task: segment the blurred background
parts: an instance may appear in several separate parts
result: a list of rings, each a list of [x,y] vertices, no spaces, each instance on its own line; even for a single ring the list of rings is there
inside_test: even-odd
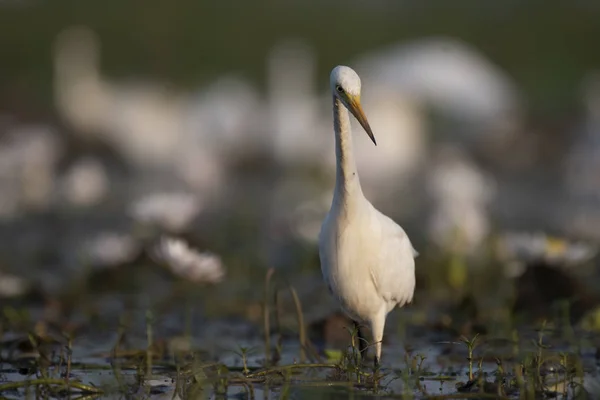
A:
[[[273,268],[279,283],[291,282],[298,291],[309,323],[317,323],[337,311],[321,281],[316,238],[331,200],[335,175],[329,73],[338,63],[352,66],[362,78],[364,108],[379,144],[375,148],[353,120],[359,170],[366,197],[405,228],[419,253],[415,305],[403,313],[412,325],[441,326],[456,332],[471,331],[476,320],[489,330],[512,325],[512,310],[552,316],[551,305],[556,299],[570,301],[573,323],[597,307],[598,270],[594,259],[600,234],[600,64],[600,7],[592,1],[464,1],[460,2],[352,1],[180,1],[88,1],[0,0],[0,297],[44,320],[61,320],[77,315],[97,316],[113,322],[124,309],[164,308],[158,329],[177,331],[184,320],[180,299],[192,299],[196,334],[221,336],[206,320],[226,321],[222,326],[259,332],[266,270]],[[147,250],[164,233],[186,240],[198,254],[212,254],[226,273],[218,284],[195,284],[189,276],[157,266]]]

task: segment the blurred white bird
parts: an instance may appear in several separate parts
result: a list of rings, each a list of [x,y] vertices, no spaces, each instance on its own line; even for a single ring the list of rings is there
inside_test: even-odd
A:
[[[383,83],[390,90],[429,106],[455,126],[451,132],[445,127],[444,136],[456,135],[470,142],[501,143],[510,139],[521,122],[520,107],[520,94],[516,84],[508,74],[467,43],[451,37],[431,37],[391,46],[366,55],[359,60],[358,65],[366,71],[363,80],[370,87],[375,82]]]
[[[541,260],[548,264],[567,269],[587,263],[598,255],[599,249],[597,245],[591,242],[569,240],[562,238],[550,236],[542,232],[531,233],[523,232],[504,232],[497,239],[495,248],[498,258],[504,262],[504,274],[510,278],[516,278],[524,273],[528,263],[533,263]]]
[[[220,282],[224,278],[225,270],[220,257],[215,254],[208,252],[199,253],[196,249],[190,247],[184,240],[172,237],[162,237],[158,243],[149,251],[154,260],[167,266],[172,272],[181,277],[192,282],[214,284]]]
[[[433,242],[444,250],[464,254],[472,255],[483,249],[482,244],[489,234],[491,227],[489,207],[496,193],[496,182],[470,159],[465,151],[458,145],[443,144],[438,146],[431,159],[426,183],[429,194],[434,204],[428,223],[428,233]]]
[[[248,149],[249,138],[255,138],[244,129],[251,125],[250,116],[255,115],[256,92],[252,87],[236,81],[220,80],[197,96],[168,89],[166,85],[161,85],[151,82],[115,82],[105,78],[100,69],[100,41],[93,31],[85,27],[70,27],[56,37],[54,68],[54,86],[56,106],[64,120],[73,127],[75,133],[107,143],[140,170],[152,168],[168,170],[180,176],[186,184],[198,192],[217,193],[227,174],[225,162],[233,149]],[[221,144],[227,140],[227,147]]]
[[[111,231],[104,231],[96,234],[92,237],[82,243],[77,252],[83,262],[88,263],[95,268],[114,268],[134,260],[139,254],[141,250],[141,245],[139,241],[130,234],[121,232]]]
[[[11,128],[1,137],[0,145],[0,220],[13,218],[22,212],[33,210],[44,210],[52,205],[52,196],[55,186],[59,161],[64,149],[64,143],[52,128],[41,125],[17,125]]]
[[[129,213],[132,218],[140,223],[159,227],[164,230],[178,233],[186,229],[193,220],[200,212],[203,206],[201,199],[197,196],[193,194],[185,192],[157,192],[142,197],[135,201],[130,206]]]
[[[110,180],[105,167],[100,160],[89,156],[84,156],[72,165],[62,178],[61,190],[61,194],[69,205],[81,207],[85,207],[99,204],[109,193]]]
[[[593,199],[594,203],[600,198],[600,178],[597,172],[600,165],[600,72],[595,72],[586,77],[582,84],[583,100],[586,110],[586,114],[582,126],[574,133],[575,141],[566,158],[565,178],[568,190],[574,195],[583,198]]]
[[[404,230],[388,217],[376,210],[363,194],[358,176],[353,150],[349,113],[349,109],[376,145],[376,141],[362,108],[360,100],[361,84],[359,76],[350,67],[338,66],[331,72],[330,85],[333,97],[333,106],[336,158],[336,183],[330,210],[323,223],[319,238],[319,252],[323,277],[330,291],[339,302],[342,308],[355,322],[367,324],[371,329],[376,350],[375,365],[377,369],[381,356],[381,346],[387,314],[397,306],[412,302],[415,285],[415,267],[414,258],[417,254]]]
[[[428,135],[427,122],[419,104],[411,98],[392,89],[382,82],[374,82],[369,87],[369,97],[365,101],[365,107],[370,110],[370,117],[373,130],[378,133],[379,147],[370,146],[363,137],[357,138],[357,146],[355,157],[363,178],[363,191],[371,200],[391,211],[398,212],[397,194],[405,190],[419,169],[426,163],[428,148]],[[403,206],[408,208],[402,212],[409,212],[410,206],[403,201]]]
[[[12,275],[6,274],[0,271],[0,298],[11,298],[20,296],[27,292],[30,285],[23,279],[19,277]]]
[[[286,40],[276,45],[271,51],[268,58],[268,111],[267,115],[272,135],[271,143],[274,159],[283,165],[308,164],[319,165],[326,164],[330,155],[327,138],[320,123],[319,103],[314,86],[315,81],[316,63],[314,51],[307,44],[294,40]]]
[[[92,136],[98,135],[103,140],[111,144],[126,157],[138,165],[162,165],[170,163],[177,152],[183,133],[183,122],[186,100],[185,96],[165,89],[165,87],[150,83],[120,84],[109,81],[102,76],[99,66],[100,60],[100,42],[94,32],[85,27],[71,27],[57,35],[55,46],[55,67],[54,74],[55,96],[57,107],[64,119],[74,127],[76,133]]]
[[[571,204],[566,210],[564,219],[567,230],[570,235],[591,239],[598,241],[600,237],[598,226],[600,219],[599,207],[600,201],[600,177],[598,173],[600,166],[600,71],[595,71],[588,74],[584,79],[581,86],[582,94],[582,101],[585,107],[586,114],[581,126],[573,132],[574,142],[565,157],[564,172],[563,178],[567,191],[571,198]]]

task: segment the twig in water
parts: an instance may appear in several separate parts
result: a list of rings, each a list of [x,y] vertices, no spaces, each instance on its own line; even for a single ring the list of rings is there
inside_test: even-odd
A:
[[[73,335],[72,333],[68,333],[67,352],[67,360],[66,381],[67,385],[69,385],[70,381],[69,382],[71,372],[72,354],[72,347]]]
[[[246,377],[249,379],[258,377],[274,373],[278,373],[286,370],[293,369],[297,368],[297,369],[320,368],[326,368],[337,369],[340,367],[336,364],[292,364],[288,365],[282,366],[267,369],[250,374]]]
[[[452,393],[454,394],[449,394],[423,397],[427,400],[437,400],[458,399],[485,399],[506,400],[510,400],[510,398],[491,393]]]
[[[84,384],[80,382],[74,381],[67,383],[66,380],[60,379],[35,379],[33,380],[28,380],[16,382],[12,382],[0,384],[0,392],[4,391],[13,390],[30,386],[47,385],[52,385],[63,386],[76,389],[82,392],[87,393],[102,394],[103,390],[99,388],[89,385]]]
[[[269,364],[271,359],[270,354],[270,334],[269,305],[269,290],[270,282],[271,278],[275,271],[273,268],[269,268],[266,275],[265,282],[265,289],[263,310],[264,316],[264,324],[265,346],[265,365]]]
[[[281,301],[281,294],[280,290],[275,290],[275,300],[274,298],[275,306],[275,320],[277,335],[278,336],[277,343],[275,346],[275,353],[272,358],[273,365],[275,365],[281,360],[282,350],[283,334],[281,326],[281,322],[283,313]]]
[[[147,336],[146,364],[146,376],[149,377],[152,373],[153,343],[153,314],[151,310],[147,310],[146,314]]]
[[[305,328],[303,315],[302,308],[299,298],[295,289],[290,285],[289,288],[291,292],[295,304],[298,322],[299,331],[300,351],[300,362],[303,363],[306,361],[306,332]]]

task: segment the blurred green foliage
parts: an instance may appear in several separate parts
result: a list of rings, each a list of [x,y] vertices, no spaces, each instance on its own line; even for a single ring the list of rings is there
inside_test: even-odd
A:
[[[585,72],[600,65],[600,56],[594,38],[600,38],[600,3],[592,1],[496,1],[488,0],[411,2],[384,0],[366,2],[352,1],[285,1],[261,0],[252,2],[243,0],[209,1],[184,0],[176,2],[152,0],[117,1],[40,0],[36,1],[1,0],[0,6],[0,104],[13,105],[25,96],[28,101],[46,107],[51,100],[52,43],[57,33],[67,26],[85,24],[99,33],[102,45],[102,68],[108,75],[117,78],[131,75],[156,78],[183,87],[201,84],[225,72],[240,73],[259,83],[264,82],[265,58],[270,48],[279,40],[286,37],[302,37],[317,50],[319,77],[324,80],[332,65],[351,62],[353,57],[380,46],[429,35],[448,35],[465,40],[479,49],[513,76],[526,94],[529,105],[537,112],[549,113],[570,107],[578,94],[574,89]]]

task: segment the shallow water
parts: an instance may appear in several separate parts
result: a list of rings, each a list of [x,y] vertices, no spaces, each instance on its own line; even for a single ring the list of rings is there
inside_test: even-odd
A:
[[[104,391],[103,398],[144,397],[155,399],[172,398],[173,392],[187,386],[187,395],[192,394],[193,381],[203,382],[203,397],[214,398],[220,378],[215,365],[227,365],[227,371],[221,371],[221,378],[227,377],[227,398],[290,398],[294,399],[375,398],[376,394],[365,384],[366,376],[359,379],[351,372],[332,369],[301,368],[294,371],[268,374],[268,379],[252,378],[252,374],[263,370],[265,357],[264,336],[260,321],[253,322],[241,317],[205,317],[198,307],[186,317],[186,309],[178,303],[163,308],[148,320],[147,308],[125,306],[131,297],[105,294],[96,300],[103,311],[102,316],[86,317],[84,313],[75,313],[71,321],[78,321],[80,326],[72,342],[70,379],[100,388]],[[399,316],[410,321],[416,310],[395,311],[388,326],[383,350],[384,355],[379,394],[400,398],[404,395],[419,398],[435,395],[457,394],[457,386],[467,384],[469,367],[467,348],[454,333],[436,330],[431,327],[407,324],[407,328],[401,333],[394,324]],[[30,347],[25,331],[19,329],[14,321],[15,330],[3,330],[1,382],[18,382],[47,376],[59,378],[65,371],[66,340],[49,326],[47,336],[56,339],[57,343],[46,343],[35,349]],[[548,381],[564,378],[561,362],[563,355],[568,354],[577,372],[567,372],[570,380],[582,379],[586,388],[599,378],[598,344],[595,335],[579,330],[567,335],[560,329],[550,330],[543,335],[544,363],[539,373]],[[539,332],[531,327],[521,327],[516,343],[505,337],[481,336],[473,353],[473,371],[484,375],[492,383],[499,368],[496,360],[501,360],[508,380],[514,377],[513,368],[539,352]],[[300,346],[295,333],[286,334],[281,338],[276,330],[270,336],[271,345],[281,344],[281,357],[277,365],[284,367],[300,363]],[[147,321],[152,324],[152,340],[157,346],[152,351],[159,356],[153,360],[152,375],[146,378]],[[314,337],[313,341],[323,359],[322,350],[328,348],[324,338]],[[9,390],[2,393],[7,398],[23,398],[24,390]],[[250,379],[243,376],[242,348],[248,348],[246,360]],[[122,332],[119,350],[121,357],[113,357],[113,350]],[[315,360],[310,361],[333,365],[335,360]],[[368,374],[372,369],[368,362],[361,370]],[[33,309],[32,315],[41,317],[45,312]],[[30,386],[28,398],[35,398],[35,390]],[[66,397],[66,393],[56,393],[55,398]],[[119,314],[128,316],[120,319],[125,326],[119,324]],[[518,390],[508,397],[518,397]],[[252,382],[242,385],[244,379]],[[141,303],[153,304],[146,299]],[[185,337],[186,328],[191,336]]]

